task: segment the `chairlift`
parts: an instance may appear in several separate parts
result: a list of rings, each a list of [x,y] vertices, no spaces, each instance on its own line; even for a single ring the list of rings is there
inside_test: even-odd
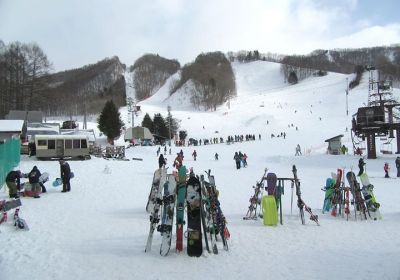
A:
[[[383,154],[393,154],[391,140],[386,142],[385,142],[381,144],[380,148],[380,152]]]

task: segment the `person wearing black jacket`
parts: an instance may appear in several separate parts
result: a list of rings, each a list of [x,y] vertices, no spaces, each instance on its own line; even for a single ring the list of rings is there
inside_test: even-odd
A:
[[[6,184],[9,190],[9,197],[12,198],[19,198],[18,191],[19,189],[20,191],[20,178],[22,177],[22,173],[18,170],[16,171],[10,171],[7,175],[6,180]]]
[[[159,158],[158,162],[159,160],[159,168],[161,168],[166,165],[166,161],[163,155],[164,154],[160,154]]]
[[[41,189],[40,182],[39,184],[39,179],[41,175],[41,173],[37,167],[35,165],[28,175],[29,181],[32,187],[33,197],[36,198],[40,198],[39,194]]]
[[[63,184],[63,188],[62,192],[69,192],[71,188],[70,184],[71,172],[69,164],[64,160],[62,159],[59,160],[60,165],[60,169],[61,177]]]

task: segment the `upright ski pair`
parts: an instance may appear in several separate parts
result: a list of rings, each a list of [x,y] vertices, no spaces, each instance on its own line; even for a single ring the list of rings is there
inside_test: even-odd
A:
[[[339,212],[339,216],[342,213],[343,197],[342,193],[344,188],[342,186],[342,182],[343,170],[341,169],[337,169],[336,182],[333,192],[332,197],[332,208],[331,215],[335,217],[336,217]],[[338,208],[339,206],[339,210],[338,212]]]
[[[266,174],[268,170],[267,168],[266,168],[262,177],[260,181],[256,182],[256,186],[253,186],[254,192],[254,193],[250,198],[249,200],[250,204],[248,208],[248,210],[246,214],[243,218],[245,220],[256,220],[257,218],[257,209],[259,205],[261,202],[262,195],[264,188],[264,182]]]
[[[300,182],[297,176],[297,169],[295,165],[293,165],[292,170],[294,177],[294,182],[293,182],[296,188],[296,193],[298,200],[297,199],[297,204],[299,209],[301,221],[304,226],[305,223],[304,212],[304,208],[310,215],[310,220],[314,221],[318,226],[320,225],[318,221],[318,215],[314,215],[310,207],[306,205],[301,197]]]
[[[211,175],[211,170],[207,170],[209,171],[205,173],[209,176],[208,177],[209,184],[206,184],[207,195],[210,205],[210,212],[214,225],[216,225],[216,229],[220,235],[223,245],[224,250],[228,251],[228,244],[227,240],[229,239],[230,235],[229,231],[226,225],[226,219],[224,215],[220,206],[220,202],[218,198],[218,192],[215,183],[215,179],[213,175]]]

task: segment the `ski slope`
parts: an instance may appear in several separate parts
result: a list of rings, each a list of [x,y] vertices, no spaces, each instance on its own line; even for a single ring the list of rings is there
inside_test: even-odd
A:
[[[327,139],[343,133],[343,143],[351,149],[350,137],[351,115],[367,101],[368,85],[365,77],[359,87],[351,91],[348,97],[349,116],[346,112],[346,79],[352,76],[333,73],[323,77],[313,77],[291,86],[283,82],[278,64],[266,62],[254,62],[246,64],[234,64],[238,95],[212,113],[193,110],[186,101],[178,96],[168,97],[169,80],[155,95],[139,104],[142,111],[135,119],[135,124],[139,124],[145,113],[161,113],[166,117],[167,107],[171,105],[173,117],[180,119],[181,129],[187,130],[189,136],[198,139],[254,134],[257,140],[228,145],[220,144],[192,147],[171,147],[172,155],[167,154],[169,172],[176,154],[182,149],[185,155],[184,164],[200,175],[210,168],[220,191],[221,206],[227,219],[231,237],[228,251],[222,250],[222,244],[218,243],[220,253],[216,255],[205,253],[199,258],[190,258],[185,253],[177,254],[173,249],[167,257],[160,257],[161,235],[155,232],[151,253],[144,253],[149,227],[149,215],[144,211],[154,171],[158,166],[157,147],[134,147],[126,150],[127,158],[138,157],[144,161],[117,161],[94,158],[88,161],[69,161],[76,178],[71,180],[71,192],[66,194],[46,183],[48,191],[39,199],[23,198],[20,214],[29,223],[30,231],[16,231],[11,221],[0,225],[0,280],[38,279],[42,280],[97,279],[327,279],[400,279],[400,242],[398,236],[400,228],[400,179],[384,179],[383,164],[389,161],[391,168],[390,176],[395,177],[394,155],[379,155],[377,160],[364,160],[377,199],[381,206],[382,220],[354,221],[321,213],[324,195],[320,188],[337,168],[358,172],[357,164],[359,157],[351,155],[326,156]],[[290,177],[293,163],[297,166],[303,199],[319,217],[320,227],[310,220],[306,212],[306,225],[301,225],[295,196],[291,205],[292,189],[290,184],[286,184],[283,199],[283,225],[264,227],[261,220],[244,221],[254,184],[262,177],[265,168],[281,177]],[[59,176],[59,165],[57,161],[38,161],[23,155],[19,168],[24,172],[29,172],[35,164],[43,172],[49,172],[51,180]],[[248,154],[248,167],[236,170],[233,155],[237,150]],[[296,144],[301,144],[303,156],[294,156]],[[127,124],[127,108],[121,108],[121,115]],[[194,148],[198,152],[197,161],[190,158]],[[0,192],[0,199],[7,199],[4,187]],[[286,132],[286,138],[269,136]],[[99,136],[98,142],[105,143],[105,139]],[[96,128],[96,123],[90,123],[89,128]],[[217,151],[220,160],[213,160]]]

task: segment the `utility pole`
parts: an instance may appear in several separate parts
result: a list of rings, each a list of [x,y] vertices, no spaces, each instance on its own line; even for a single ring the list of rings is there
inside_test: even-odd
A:
[[[127,100],[128,108],[128,112],[132,113],[131,114],[132,122],[132,127],[134,127],[134,115],[136,110],[135,109],[136,105],[135,107],[135,103],[133,99],[134,98],[128,97]]]
[[[346,82],[347,86],[346,91],[346,114],[348,117],[349,112],[348,107],[348,99],[349,89],[348,78],[346,78]]]
[[[170,113],[171,109],[171,107],[169,104],[167,108],[168,114],[168,118],[169,126],[168,124],[169,130],[169,146],[171,146],[171,119],[172,117]]]

